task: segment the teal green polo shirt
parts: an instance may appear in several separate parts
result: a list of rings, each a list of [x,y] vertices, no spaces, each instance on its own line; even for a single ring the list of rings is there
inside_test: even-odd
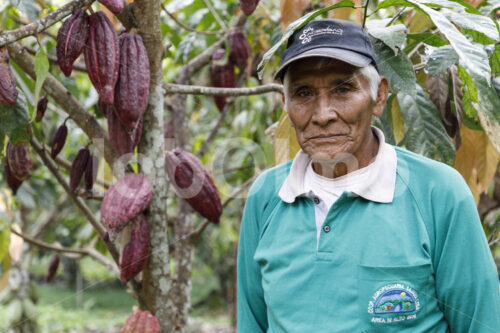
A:
[[[284,201],[277,195],[290,170],[291,161],[263,172],[251,187],[244,211],[241,227],[238,254],[238,333],[281,332],[329,333],[337,332],[500,332],[500,299],[498,275],[478,215],[474,200],[463,178],[453,169],[443,164],[396,147],[397,158],[396,179],[393,201],[385,203],[375,202],[345,191],[328,211],[317,245],[314,202],[308,196],[300,196],[290,203]]]

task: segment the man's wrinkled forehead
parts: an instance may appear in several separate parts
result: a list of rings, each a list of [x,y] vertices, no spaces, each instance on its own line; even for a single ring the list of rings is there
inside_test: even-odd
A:
[[[302,77],[312,77],[316,76],[320,78],[327,75],[330,76],[334,75],[340,79],[348,79],[352,78],[356,75],[358,67],[353,66],[349,64],[339,60],[323,57],[312,57],[308,58],[300,59],[291,63],[286,69],[285,76],[290,76],[290,73],[293,73],[293,80],[295,81]]]

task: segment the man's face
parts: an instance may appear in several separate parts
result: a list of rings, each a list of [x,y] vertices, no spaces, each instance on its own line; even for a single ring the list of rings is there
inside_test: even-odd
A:
[[[383,112],[385,101],[375,101],[371,99],[368,80],[360,74],[355,73],[356,68],[339,60],[315,57],[295,61],[289,67],[287,72],[289,83],[286,100],[286,106],[292,125],[295,129],[298,141],[303,151],[314,159],[321,160],[332,160],[344,153],[352,154],[360,162],[370,155],[368,142],[372,137],[370,126],[372,114],[379,115]]]

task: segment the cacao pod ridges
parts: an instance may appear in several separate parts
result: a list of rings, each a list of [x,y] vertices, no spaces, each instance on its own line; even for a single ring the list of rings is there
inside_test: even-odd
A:
[[[67,137],[68,131],[68,129],[66,125],[66,119],[57,130],[55,134],[51,143],[51,156],[54,160],[56,157],[60,152],[63,148]]]
[[[122,0],[99,0],[99,2],[103,4],[107,8],[115,14],[117,14],[121,12],[124,8],[124,1]]]
[[[234,65],[232,62],[230,56],[225,64],[219,64],[224,58],[226,54],[226,50],[222,48],[215,50],[212,56],[212,62],[210,70],[210,75],[212,86],[216,87],[225,88],[231,88],[236,86],[236,80],[234,70]],[[226,104],[226,97],[222,96],[214,96],[214,100],[220,112],[222,112]]]
[[[140,214],[134,218],[129,242],[125,246],[121,255],[120,268],[121,272],[120,277],[123,282],[126,283],[142,271],[149,255],[150,243],[150,230],[146,219],[143,214]]]
[[[165,155],[165,168],[169,178],[178,195],[186,201],[193,209],[213,223],[218,223],[222,212],[222,204],[217,189],[210,176],[197,157],[190,153],[181,149],[175,149]]]
[[[79,150],[71,166],[70,173],[70,179],[69,186],[71,194],[75,192],[79,185],[86,169],[90,155],[90,150],[86,147],[84,147]]]
[[[48,100],[47,96],[42,96],[37,103],[37,110],[36,115],[35,122],[40,122],[42,119],[46,111],[48,104]]]
[[[136,311],[127,318],[121,331],[121,333],[160,333],[161,330],[158,319],[150,313],[146,311]]]
[[[107,107],[107,115],[108,129],[110,142],[113,148],[117,153],[120,157],[120,159],[128,161],[133,153],[135,148],[138,144],[141,138],[142,134],[142,129],[143,121],[142,116],[139,120],[136,128],[130,131],[129,129],[125,128],[118,118],[114,106],[111,105]]]
[[[29,151],[29,146],[28,142],[24,141],[18,142],[14,145],[10,140],[7,144],[6,155],[7,161],[9,164],[10,172],[11,170],[13,176],[22,181],[29,179],[31,177],[31,173],[32,163]]]
[[[259,0],[240,0],[240,7],[246,16],[248,16],[252,14],[255,10],[259,2]]]
[[[76,8],[73,13],[62,25],[58,32],[56,48],[57,58],[58,64],[65,76],[70,76],[72,71],[73,64],[79,56],[83,53],[89,34],[89,16],[82,8]]]
[[[5,157],[4,162],[4,175],[8,185],[14,195],[16,195],[17,191],[22,184],[23,181],[18,179],[15,177],[10,169],[9,164],[6,157]]]
[[[85,61],[89,77],[92,83],[99,95],[99,99],[106,104],[114,104],[114,92],[118,77],[119,64],[120,58],[118,37],[111,22],[103,12],[99,11],[89,16],[89,34],[85,51]]]
[[[18,91],[16,86],[16,82],[12,71],[10,67],[9,56],[6,47],[0,47],[0,103],[5,105],[12,106],[16,104],[17,102]]]
[[[228,36],[231,48],[230,55],[230,60],[235,64],[241,69],[245,68],[247,64],[247,61],[251,54],[250,46],[247,38],[242,28],[238,30],[234,31]]]

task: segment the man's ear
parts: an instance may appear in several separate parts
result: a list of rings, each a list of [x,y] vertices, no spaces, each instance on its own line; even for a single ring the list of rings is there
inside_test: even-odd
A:
[[[381,80],[378,89],[377,98],[373,111],[373,115],[377,116],[381,116],[384,110],[386,102],[388,97],[389,91],[390,90],[389,83],[386,77],[382,75]]]

